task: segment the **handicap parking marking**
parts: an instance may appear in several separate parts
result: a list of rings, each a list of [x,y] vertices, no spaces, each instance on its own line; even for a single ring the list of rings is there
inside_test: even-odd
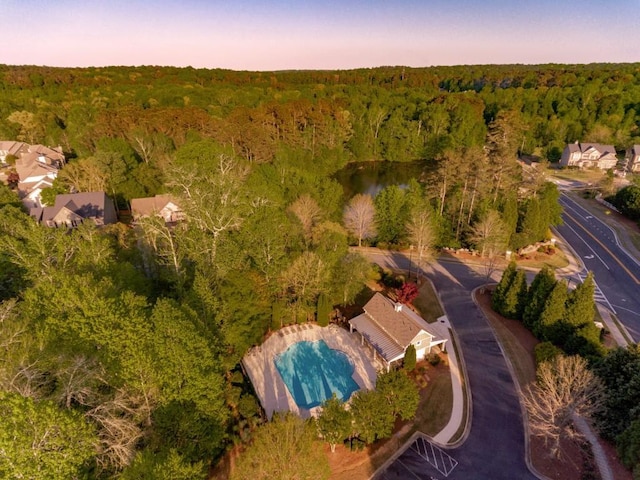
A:
[[[424,438],[418,438],[410,448],[423,458],[440,473],[446,477],[451,473],[458,464],[456,460],[445,452],[440,448]]]

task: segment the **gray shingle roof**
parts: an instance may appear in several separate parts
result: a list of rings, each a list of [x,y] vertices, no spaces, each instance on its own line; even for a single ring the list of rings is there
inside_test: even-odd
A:
[[[66,209],[76,214],[85,219],[93,219],[98,225],[116,223],[117,219],[115,208],[111,199],[103,192],[83,192],[85,193],[65,194],[56,196],[54,207],[45,207],[41,209],[32,209],[30,213],[36,220],[45,224],[50,221],[53,221],[61,210]]]
[[[388,298],[377,292],[363,308],[366,314],[388,335],[402,347],[406,348],[417,335],[423,330],[405,310],[409,307],[403,306],[401,311],[396,311],[395,306],[396,304]]]

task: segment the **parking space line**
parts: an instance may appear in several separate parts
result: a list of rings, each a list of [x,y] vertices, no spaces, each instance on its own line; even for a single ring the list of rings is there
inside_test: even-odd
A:
[[[447,477],[459,463],[454,458],[449,455],[443,450],[431,442],[423,438],[418,438],[411,448],[420,456],[424,459],[440,473],[446,477]]]

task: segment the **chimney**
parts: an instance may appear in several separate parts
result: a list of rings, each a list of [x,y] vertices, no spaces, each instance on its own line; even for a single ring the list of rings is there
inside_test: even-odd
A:
[[[402,310],[403,305],[399,302],[395,304],[394,309],[397,312],[401,312]]]

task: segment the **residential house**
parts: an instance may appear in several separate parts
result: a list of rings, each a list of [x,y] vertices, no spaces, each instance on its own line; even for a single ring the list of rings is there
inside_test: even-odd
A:
[[[438,339],[429,324],[410,308],[406,305],[395,302],[380,293],[376,293],[363,308],[364,312],[349,321],[351,333],[355,330],[360,333],[362,342],[366,342],[373,348],[374,356],[378,355],[388,369],[393,363],[403,360],[407,346],[414,345],[418,360],[425,358],[436,345],[444,350],[446,339]]]
[[[615,149],[612,145],[604,145],[596,143],[582,143],[577,142],[567,145],[563,151],[560,161],[560,165],[567,167],[575,166],[581,168],[597,168],[604,170],[615,168],[618,162]]]
[[[182,210],[171,195],[164,194],[153,197],[139,198],[131,200],[131,212],[134,222],[141,218],[153,216],[159,216],[163,218],[167,225],[172,225],[179,221],[184,219],[184,214]]]
[[[22,154],[27,152],[29,145],[23,142],[15,141],[0,141],[0,163],[5,164],[7,163],[7,157],[10,155],[18,159]]]
[[[30,145],[23,142],[9,141],[0,141],[0,161],[7,164],[7,156],[11,155],[15,157],[15,168],[19,178],[18,193],[24,205],[28,209],[42,206],[40,197],[42,189],[52,186],[54,180],[65,162],[65,158],[60,146],[54,149],[40,145]]]
[[[626,157],[626,167],[627,171],[635,173],[640,172],[640,145],[637,144],[632,146],[632,148],[628,150]]]
[[[117,222],[117,215],[113,201],[103,192],[88,192],[84,193],[80,193],[57,195],[53,207],[38,207],[30,209],[30,215],[40,223],[50,227],[63,227],[72,228],[86,221],[92,221],[98,226],[115,223]]]

